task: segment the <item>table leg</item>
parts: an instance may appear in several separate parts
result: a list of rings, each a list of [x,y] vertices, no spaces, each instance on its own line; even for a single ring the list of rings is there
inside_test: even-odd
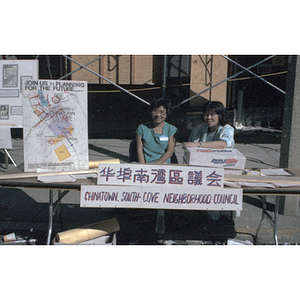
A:
[[[8,157],[5,151],[5,169],[8,170]]]
[[[47,245],[50,245],[51,239],[52,230],[53,226],[53,190],[49,190],[49,225],[48,230]]]
[[[259,232],[262,226],[263,220],[265,219],[265,215],[271,222],[273,227],[273,232],[274,244],[277,245],[278,245],[277,229],[277,220],[279,208],[279,197],[276,197],[275,203],[274,216],[274,217],[271,216],[267,210],[267,204],[266,197],[264,196],[259,196],[259,197],[262,201],[262,214],[260,222],[257,229],[256,234],[254,238],[255,243],[256,243],[258,235]]]
[[[57,200],[54,204],[54,197],[53,190],[49,190],[49,225],[48,230],[47,245],[50,245],[51,241],[51,237],[53,226],[53,217],[57,210],[61,221],[60,211],[60,207],[62,198],[69,192],[69,190],[61,191],[59,189],[58,194]]]
[[[257,228],[256,233],[254,238],[255,244],[257,240],[257,237],[262,226],[263,221],[265,217],[266,204],[266,200],[264,196],[259,196],[260,200],[261,198],[262,204],[262,213],[260,222]]]
[[[277,227],[278,216],[279,208],[279,203],[280,199],[277,195],[275,198],[275,202],[274,217],[274,224],[273,231],[274,241],[275,245],[278,245]]]

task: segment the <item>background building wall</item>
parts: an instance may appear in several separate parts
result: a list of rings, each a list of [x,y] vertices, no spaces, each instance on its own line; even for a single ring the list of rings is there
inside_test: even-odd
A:
[[[90,69],[113,82],[120,85],[125,84],[153,84],[153,78],[152,74],[153,66],[153,55],[107,55],[87,66]],[[72,80],[85,80],[92,84],[110,84],[109,82],[101,78],[84,69],[82,69],[72,74]],[[84,65],[100,56],[98,55],[72,55],[72,58]],[[73,71],[77,69],[78,65],[71,61],[71,70]]]
[[[192,55],[191,62],[191,75],[190,96],[193,96],[221,81],[227,78],[228,61],[219,55]],[[206,102],[212,100],[217,100],[222,102],[226,108],[227,96],[227,83],[223,83],[202,94],[195,98],[190,101],[190,107],[197,109],[201,107]]]

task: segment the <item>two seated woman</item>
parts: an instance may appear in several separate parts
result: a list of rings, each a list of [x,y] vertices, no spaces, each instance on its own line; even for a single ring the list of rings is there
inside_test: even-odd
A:
[[[173,153],[175,148],[177,128],[166,122],[166,118],[170,115],[170,104],[168,101],[159,99],[158,101],[154,101],[151,107],[151,121],[144,124],[139,125],[136,132],[137,161],[140,163],[165,164],[170,164]],[[228,124],[228,118],[226,110],[221,101],[210,101],[204,107],[204,111],[203,123],[194,128],[189,137],[189,141],[183,144],[183,147],[201,147],[219,149],[234,148],[234,128]],[[164,232],[164,210],[158,210],[156,230],[159,234]],[[217,211],[208,211],[207,214],[213,220],[218,220],[221,214]]]

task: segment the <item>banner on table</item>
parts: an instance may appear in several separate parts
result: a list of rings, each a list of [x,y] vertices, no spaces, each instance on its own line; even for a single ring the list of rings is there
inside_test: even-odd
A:
[[[218,168],[212,168],[192,166],[169,165],[165,164],[161,165],[141,164],[99,164],[97,184],[100,185],[125,185],[144,186],[160,188],[171,187],[187,187],[191,189],[214,188],[219,189],[223,188],[224,178],[224,169]]]
[[[101,185],[85,185],[81,187],[80,204],[81,207],[87,207],[126,208],[159,209],[204,210],[234,210],[238,211],[242,210],[242,189],[219,189],[213,188],[193,189],[181,187],[164,187],[134,186],[121,185],[117,186]]]

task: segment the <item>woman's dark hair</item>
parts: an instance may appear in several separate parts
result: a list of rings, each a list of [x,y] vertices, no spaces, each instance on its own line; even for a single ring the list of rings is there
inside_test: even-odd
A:
[[[150,108],[151,112],[161,106],[162,106],[166,109],[167,115],[168,117],[170,114],[172,109],[171,108],[171,103],[168,99],[164,99],[161,98],[153,100],[152,104],[151,102]]]
[[[205,112],[210,112],[208,111],[215,112],[219,117],[219,121],[222,127],[228,123],[228,118],[226,109],[223,104],[222,102],[218,101],[209,101],[211,102],[207,102],[204,107],[203,112],[205,115]]]

